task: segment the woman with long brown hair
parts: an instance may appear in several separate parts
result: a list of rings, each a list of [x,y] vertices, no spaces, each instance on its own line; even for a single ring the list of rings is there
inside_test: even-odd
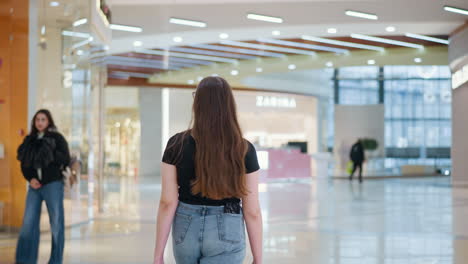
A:
[[[207,77],[200,82],[194,95],[192,128],[170,138],[163,156],[161,168],[162,180],[162,190],[158,213],[154,264],[164,263],[163,257],[171,226],[172,230],[174,256],[178,264],[212,263],[241,264],[245,256],[245,231],[244,218],[247,228],[251,249],[255,264],[262,264],[262,219],[258,196],[259,166],[254,146],[243,138],[237,117],[236,106],[232,91],[228,83],[221,77]]]

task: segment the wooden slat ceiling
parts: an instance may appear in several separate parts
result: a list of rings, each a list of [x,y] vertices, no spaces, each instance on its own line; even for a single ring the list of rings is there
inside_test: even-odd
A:
[[[277,51],[268,49],[264,49],[216,43],[205,45],[181,46],[174,47],[173,52],[182,56],[173,56],[169,55],[166,59],[163,55],[155,54],[148,54],[141,52],[131,52],[114,55],[106,58],[106,62],[110,79],[114,78],[118,79],[133,78],[146,78],[154,74],[207,65],[215,63],[224,63],[219,61],[223,59],[239,60],[261,58],[265,57],[299,55],[291,52]],[[329,39],[374,46],[385,48],[393,48],[401,46],[347,37],[334,37]],[[263,45],[274,48],[281,48],[294,49],[300,51],[314,52],[318,54],[330,53],[330,51],[326,51],[286,45],[263,43],[257,40],[242,42],[249,44]],[[377,37],[417,44],[425,46],[442,46],[445,44],[411,38],[404,36],[379,36]],[[344,49],[350,51],[356,51],[362,49],[310,41],[299,38],[294,38],[290,39],[281,39],[281,40],[303,44],[315,45],[333,48]],[[433,37],[444,39],[448,39],[448,35],[438,35]],[[160,49],[153,49],[153,51],[163,51]],[[224,50],[229,47],[231,50]],[[206,52],[212,53],[214,54],[206,54]]]

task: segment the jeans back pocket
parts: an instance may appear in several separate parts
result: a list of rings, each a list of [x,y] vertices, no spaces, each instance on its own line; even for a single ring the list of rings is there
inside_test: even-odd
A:
[[[229,214],[225,213],[223,214],[217,215],[218,225],[218,229],[219,239],[222,241],[232,243],[238,243],[243,241],[244,235],[244,225],[243,218],[242,214]]]
[[[178,213],[176,213],[173,225],[173,236],[175,243],[175,244],[179,244],[183,242],[190,226],[190,225],[192,218],[193,217],[185,215]]]

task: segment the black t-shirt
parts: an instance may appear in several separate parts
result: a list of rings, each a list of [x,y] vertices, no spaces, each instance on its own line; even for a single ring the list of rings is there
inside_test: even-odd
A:
[[[179,201],[189,204],[213,206],[221,206],[227,203],[240,203],[240,198],[228,198],[220,200],[215,200],[203,197],[199,194],[194,196],[191,192],[191,183],[195,178],[195,170],[194,159],[196,147],[194,138],[188,133],[186,134],[184,139],[181,141],[180,137],[184,135],[184,133],[178,133],[169,139],[167,146],[162,159],[163,162],[168,164],[175,165],[177,169],[177,179],[179,187]],[[246,173],[251,173],[260,169],[258,162],[255,148],[248,140],[248,149],[245,160]],[[180,146],[176,145],[179,141],[183,143],[182,150],[180,150]]]

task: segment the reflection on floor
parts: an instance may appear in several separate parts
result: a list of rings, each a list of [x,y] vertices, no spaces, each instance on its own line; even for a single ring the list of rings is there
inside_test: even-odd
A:
[[[326,180],[302,182],[270,183],[260,185],[262,209],[265,221],[265,263],[376,264],[381,263],[398,264],[429,264],[468,263],[468,226],[466,222],[468,215],[468,188],[450,187],[450,178],[426,178],[422,179],[393,179],[366,181],[361,185],[343,180],[330,181]],[[151,263],[155,232],[155,219],[160,187],[156,180],[147,180],[137,183],[133,180],[125,180],[120,184],[109,185],[106,200],[106,213],[88,222],[68,229],[67,234],[65,263]],[[2,240],[0,244],[0,263],[12,263],[15,246],[15,240]],[[50,247],[50,233],[42,233],[39,263],[47,263]],[[170,246],[166,254],[166,263],[174,263]],[[251,263],[251,256],[247,255],[246,263]]]

